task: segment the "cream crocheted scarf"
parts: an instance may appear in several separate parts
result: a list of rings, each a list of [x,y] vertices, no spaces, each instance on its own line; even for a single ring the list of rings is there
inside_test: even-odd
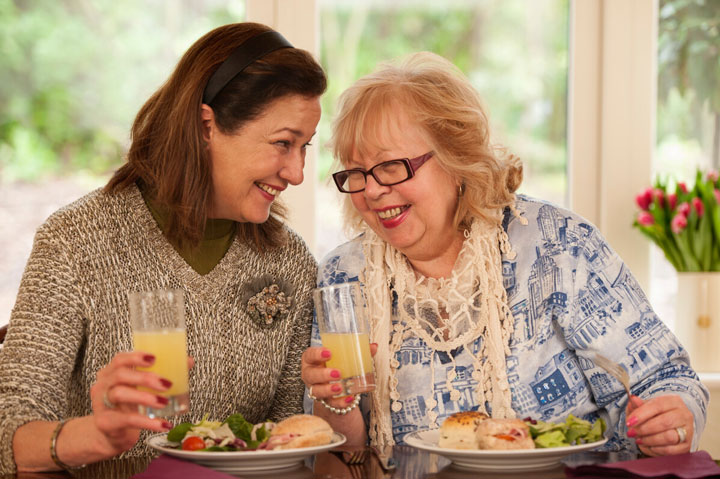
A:
[[[400,365],[395,356],[405,339],[413,336],[422,339],[433,352],[430,369],[433,394],[426,401],[431,428],[437,427],[437,414],[434,386],[435,382],[434,357],[439,352],[449,352],[463,345],[469,352],[476,339],[481,338],[481,347],[474,357],[472,378],[478,383],[474,392],[481,411],[485,410],[486,401],[490,404],[493,417],[514,417],[505,362],[513,329],[513,323],[502,278],[501,252],[511,259],[515,256],[498,216],[493,224],[476,218],[465,232],[465,240],[450,277],[437,280],[416,274],[405,256],[374,233],[370,228],[366,228],[363,241],[365,264],[360,280],[364,283],[371,329],[371,340],[379,345],[375,360],[376,388],[372,395],[369,433],[371,444],[394,444],[390,412],[402,410],[396,374]],[[452,385],[455,376],[453,367],[447,375],[447,385],[454,401],[461,395]],[[392,291],[398,295],[398,318],[392,322]]]

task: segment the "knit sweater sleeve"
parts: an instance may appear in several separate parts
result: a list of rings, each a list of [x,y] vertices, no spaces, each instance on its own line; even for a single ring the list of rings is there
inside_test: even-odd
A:
[[[304,265],[298,273],[294,281],[296,285],[295,299],[296,303],[294,316],[292,324],[292,338],[287,352],[283,369],[268,416],[269,420],[277,421],[294,414],[301,414],[303,410],[303,398],[305,387],[301,377],[301,360],[303,352],[310,344],[310,335],[312,324],[312,313],[313,309],[312,292],[314,288],[317,269],[316,261],[307,250],[305,245],[301,240],[291,245],[288,251],[293,257],[304,256],[303,261]]]
[[[16,302],[11,315],[7,338],[0,354],[0,474],[14,472],[16,468],[12,450],[13,437],[17,428],[31,421],[40,420],[57,420],[65,415],[68,407],[68,386],[84,336],[84,327],[82,303],[67,247],[59,222],[51,219],[36,232],[32,251],[24,272]]]

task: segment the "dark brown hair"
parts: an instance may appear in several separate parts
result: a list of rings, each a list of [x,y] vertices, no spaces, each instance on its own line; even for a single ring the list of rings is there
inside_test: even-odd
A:
[[[131,142],[126,164],[119,168],[105,187],[106,192],[116,192],[140,182],[154,201],[169,213],[164,233],[172,244],[196,246],[202,239],[213,190],[210,158],[205,146],[201,116],[202,95],[209,78],[235,48],[250,38],[270,30],[267,26],[255,23],[239,23],[222,26],[209,32],[194,43],[182,57],[170,77],[150,98],[138,112],[131,130]],[[209,105],[214,111],[216,123],[223,133],[232,133],[259,116],[272,101],[287,95],[300,95],[310,98],[322,95],[326,88],[326,77],[321,67],[307,51],[295,48],[283,48],[270,53],[254,62],[231,80],[215,97]],[[262,224],[238,223],[237,235],[261,251],[282,244],[284,237],[282,221],[286,209],[276,201],[272,206],[268,220]]]

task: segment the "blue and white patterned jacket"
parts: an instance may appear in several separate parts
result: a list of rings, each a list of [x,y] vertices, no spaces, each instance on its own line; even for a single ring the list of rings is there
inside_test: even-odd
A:
[[[624,365],[630,374],[632,392],[644,399],[667,393],[679,394],[695,417],[694,449],[704,426],[709,395],[690,366],[687,352],[653,311],[645,295],[627,267],[593,225],[574,213],[545,202],[518,195],[517,208],[530,224],[524,225],[506,211],[504,225],[517,256],[512,261],[503,255],[504,285],[515,322],[510,355],[506,358],[513,408],[518,416],[560,422],[570,414],[593,421],[600,416],[606,419],[611,436],[604,449],[636,449],[635,442],[626,437],[625,412],[627,397],[619,382],[594,365],[590,360],[597,351]],[[438,426],[449,415],[459,411],[476,409],[471,357],[463,346],[453,352],[457,366],[453,386],[462,393],[458,401],[451,400],[445,386],[450,360],[445,353],[434,354],[418,337],[406,339],[396,356],[401,365],[397,372],[398,388],[404,408],[391,416],[395,443],[402,444],[406,433],[429,428],[425,399],[431,395],[429,361],[435,360],[435,392],[438,403]],[[321,261],[318,280],[319,286],[356,280],[364,266],[361,236],[336,248]],[[320,345],[319,333],[313,324],[313,345]],[[360,404],[367,421],[369,401],[363,400]],[[308,400],[305,407],[309,411],[313,404]],[[479,338],[474,345],[475,352],[479,347]]]

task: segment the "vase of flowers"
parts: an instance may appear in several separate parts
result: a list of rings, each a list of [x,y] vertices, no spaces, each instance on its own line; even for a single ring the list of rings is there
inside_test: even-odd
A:
[[[685,348],[689,351],[694,368],[699,371],[720,371],[720,185],[718,172],[714,171],[707,173],[697,170],[694,186],[689,186],[683,182],[672,183],[658,179],[652,187],[637,195],[636,202],[640,210],[633,225],[657,245],[678,273],[675,332]]]

